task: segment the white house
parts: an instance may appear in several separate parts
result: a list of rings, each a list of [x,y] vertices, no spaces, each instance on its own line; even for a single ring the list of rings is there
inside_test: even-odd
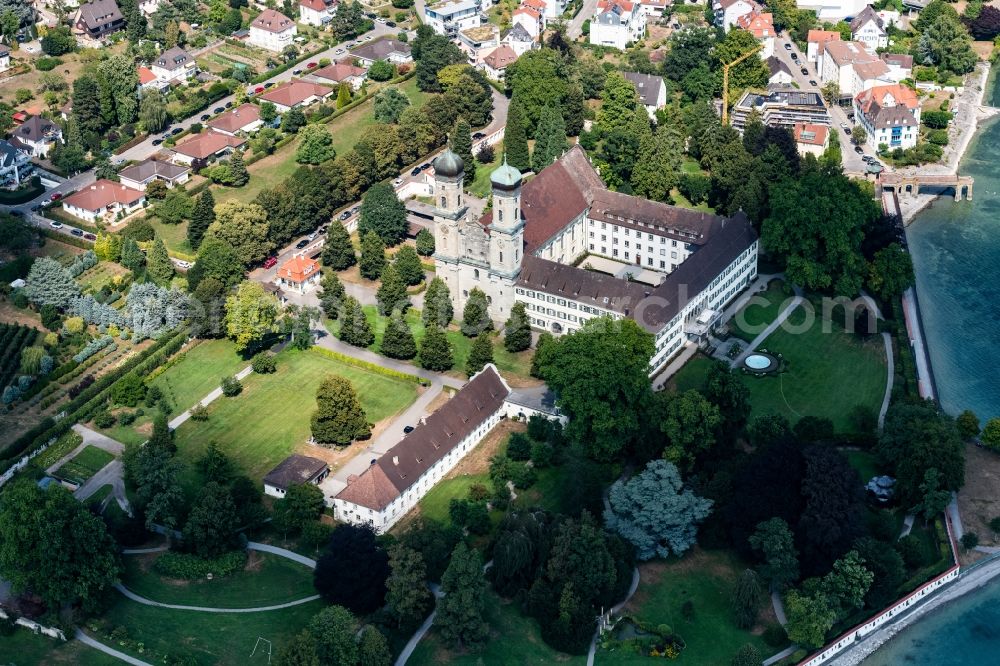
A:
[[[825,44],[819,69],[820,81],[824,84],[831,81],[837,82],[842,97],[853,97],[862,91],[875,85],[891,83],[888,65],[863,43],[857,42],[830,41]]]
[[[314,103],[324,101],[332,96],[335,92],[333,88],[323,85],[299,79],[295,79],[279,85],[259,95],[259,99],[273,103],[278,113],[284,113],[292,108],[309,106]]]
[[[770,86],[790,86],[793,81],[793,76],[787,64],[776,56],[771,56],[766,61],[770,74],[768,84]]]
[[[29,157],[45,158],[56,144],[64,142],[62,131],[59,125],[38,115],[34,115],[27,119],[13,130],[10,141],[12,145],[26,153]]]
[[[520,24],[514,24],[512,27],[502,34],[501,41],[502,44],[512,49],[519,57],[536,46],[536,41],[526,29]]]
[[[330,471],[328,464],[324,461],[314,457],[297,454],[291,454],[263,477],[264,494],[280,499],[284,497],[289,489],[295,485],[311,484],[318,485],[326,478]]]
[[[840,33],[836,31],[830,31],[813,29],[808,31],[807,38],[807,49],[806,58],[809,63],[819,63],[821,59],[825,44],[831,41],[842,41]]]
[[[355,91],[359,90],[365,81],[367,73],[366,69],[353,65],[349,60],[345,59],[322,68],[312,71],[311,75],[316,78],[322,79],[326,82],[338,85],[341,83],[347,83]]]
[[[10,53],[8,48],[0,45],[0,72],[4,72],[10,68]]]
[[[470,65],[476,67],[481,65],[485,56],[497,48],[500,42],[499,28],[491,23],[466,29],[459,32],[457,36],[458,40],[458,45],[468,56]]]
[[[141,208],[146,199],[143,192],[106,179],[99,180],[68,196],[62,200],[62,207],[67,213],[92,224],[99,219],[111,219],[120,215],[126,215]]]
[[[264,9],[250,24],[247,42],[254,46],[274,52],[281,52],[288,46],[292,45],[298,30],[295,21],[272,9]]]
[[[160,5],[160,0],[138,0],[137,4],[138,8],[145,16],[149,17],[159,9]]]
[[[149,159],[123,169],[118,173],[121,184],[132,189],[145,192],[148,185],[155,180],[159,180],[165,183],[168,188],[185,183],[190,179],[190,169],[184,166],[153,159]]]
[[[888,46],[888,35],[883,21],[869,5],[864,8],[850,23],[852,40],[863,43],[871,49],[884,48]]]
[[[640,0],[640,9],[645,13],[647,17],[662,17],[668,4],[668,0]]]
[[[774,49],[776,34],[773,22],[773,14],[765,12],[752,12],[738,18],[736,25],[754,35],[762,47],[757,53],[762,60],[766,60],[774,55]]]
[[[34,170],[34,166],[27,155],[13,146],[6,140],[0,139],[0,188],[11,190],[18,188],[25,179],[29,177]]]
[[[448,0],[448,1],[425,7],[426,23],[438,34],[454,37],[457,33],[468,28],[476,27],[481,24],[481,12],[479,0]]]
[[[760,6],[751,0],[715,0],[712,5],[715,16],[715,23],[727,31],[737,24],[739,18],[752,13],[761,11]]]
[[[378,534],[387,531],[404,516],[499,423],[506,413],[505,404],[511,390],[492,364],[487,364],[485,368],[474,376],[447,402],[416,425],[414,429],[358,475],[349,478],[346,486],[327,502],[333,506],[335,520],[360,525],[369,524]]]
[[[180,83],[198,74],[198,67],[194,58],[182,48],[175,46],[163,52],[150,66],[151,72],[161,81],[172,83]]]
[[[367,42],[352,49],[349,53],[352,58],[357,59],[360,66],[369,69],[373,63],[380,60],[385,60],[394,64],[407,64],[413,62],[410,45],[393,38],[382,38]]]
[[[191,165],[201,168],[206,164],[219,157],[229,154],[235,149],[242,147],[247,142],[244,138],[227,134],[210,129],[205,132],[187,137],[181,142],[176,144],[173,149],[173,160],[176,164]]]
[[[793,133],[799,155],[811,154],[818,158],[825,152],[829,145],[829,134],[830,128],[825,125],[802,123],[796,123],[793,128]]]
[[[299,0],[299,21],[304,24],[319,27],[325,26],[332,20],[337,8],[337,4],[336,0]]]
[[[655,120],[657,110],[666,107],[666,88],[662,77],[634,72],[623,72],[624,77],[634,85],[638,93],[641,102],[651,119]]]
[[[522,5],[515,10],[512,14],[512,24],[522,26],[532,37],[536,41],[540,41],[542,35],[546,26],[546,20],[544,15],[534,8]]]
[[[598,0],[594,16],[591,22],[589,40],[591,44],[613,47],[623,51],[628,44],[638,42],[645,36],[646,20],[646,13],[638,9],[638,4],[627,0]]]
[[[300,294],[305,294],[318,286],[322,275],[319,264],[311,258],[296,255],[283,264],[277,271],[274,281],[275,285],[282,289]]]
[[[885,62],[889,69],[888,76],[894,83],[899,83],[908,78],[912,78],[913,59],[913,55],[904,54],[882,53],[880,59]]]
[[[483,60],[483,70],[487,77],[495,81],[503,81],[506,73],[507,68],[517,60],[518,54],[508,45],[502,44],[487,55]]]
[[[264,125],[260,115],[260,109],[257,105],[250,103],[245,103],[206,122],[206,126],[217,132],[232,136],[239,134],[250,134],[255,132]]]
[[[857,121],[864,127],[867,133],[867,143],[874,151],[884,145],[890,150],[897,148],[907,149],[916,145],[919,135],[920,105],[916,93],[910,88],[897,84],[873,87],[858,94],[854,99],[854,108]]]
[[[858,15],[871,0],[797,0],[796,4],[799,9],[815,11],[820,22],[834,22]]]

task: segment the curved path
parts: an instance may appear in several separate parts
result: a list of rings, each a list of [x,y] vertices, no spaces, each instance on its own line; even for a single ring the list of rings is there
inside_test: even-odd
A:
[[[75,638],[86,645],[102,652],[112,657],[135,666],[153,666],[152,664],[138,659],[112,648],[93,638],[78,628],[75,633]]]

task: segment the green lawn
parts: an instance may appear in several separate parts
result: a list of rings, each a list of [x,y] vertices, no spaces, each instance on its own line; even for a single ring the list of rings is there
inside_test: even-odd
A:
[[[209,420],[204,422],[188,421],[177,430],[178,455],[189,463],[201,458],[210,441],[216,441],[242,472],[254,479],[260,479],[278,463],[308,441],[310,434],[310,415],[315,409],[315,393],[323,378],[330,374],[338,374],[350,380],[358,394],[370,422],[374,423],[400,412],[416,399],[416,384],[388,377],[335,360],[314,352],[305,352],[289,349],[277,355],[277,373],[269,375],[250,375],[244,382],[244,391],[235,398],[221,397],[209,407]]]
[[[229,576],[207,580],[188,581],[166,580],[151,569],[156,556],[124,556],[125,570],[122,579],[123,584],[133,592],[159,602],[176,604],[230,608],[245,608],[285,603],[313,595],[312,570],[288,559],[263,553],[250,552],[251,559],[248,569]]]
[[[445,479],[434,486],[419,502],[420,516],[443,523],[450,523],[449,508],[451,499],[466,499],[470,488],[478,483],[491,489],[492,485],[487,473],[471,475],[463,475]]]
[[[476,165],[477,169],[475,178],[472,183],[467,189],[470,193],[477,197],[486,198],[490,194],[492,187],[490,179],[490,175],[500,164],[503,158],[502,151],[495,151],[494,160],[488,164],[483,164],[476,160]]]
[[[88,445],[73,458],[61,466],[56,472],[57,476],[76,483],[81,484],[91,477],[106,465],[114,460],[114,455],[95,446]]]
[[[149,222],[158,238],[162,239],[167,248],[168,252],[175,254],[192,255],[196,254],[195,250],[191,247],[187,239],[187,222],[185,221],[178,224],[164,224],[159,218],[152,216],[148,216],[145,221]]]
[[[738,628],[734,622],[730,602],[731,591],[740,570],[745,566],[729,553],[722,551],[695,551],[678,560],[656,561],[640,566],[640,586],[625,610],[641,621],[655,624],[667,624],[686,642],[686,647],[674,663],[695,665],[728,664],[739,648],[746,643],[754,644],[765,657],[777,651],[767,646],[759,635]],[[595,664],[621,664],[656,663],[662,659],[646,658],[625,650],[601,651],[596,654]],[[685,619],[681,611],[682,605],[689,600],[693,603],[694,613],[691,620]]]
[[[775,280],[770,283],[766,291],[755,294],[749,303],[736,314],[729,323],[730,331],[739,338],[750,342],[765,329],[767,325],[774,321],[782,310],[795,295],[786,294],[783,281]]]
[[[122,662],[75,640],[65,642],[41,635],[37,635],[24,628],[17,628],[13,635],[0,638],[0,658],[5,666],[119,666]]]
[[[717,361],[699,353],[694,356],[673,376],[671,380],[676,390],[681,392],[693,389],[701,390],[703,386],[708,373],[712,367]]]
[[[159,387],[169,399],[175,414],[187,410],[213,390],[219,386],[223,377],[232,376],[249,365],[249,361],[236,352],[234,343],[226,339],[204,340],[186,351],[163,372],[154,379],[152,384]]]
[[[125,650],[153,663],[163,663],[162,655],[184,658],[184,662],[201,665],[248,666],[265,665],[269,663],[265,642],[258,645],[258,637],[271,642],[272,658],[302,630],[312,617],[325,606],[320,600],[280,610],[257,613],[205,613],[158,608],[138,604],[119,597],[116,603],[102,616],[105,633],[117,627],[124,627],[131,642],[142,642],[147,654],[139,655],[133,650]],[[257,651],[251,659],[255,646]],[[98,639],[107,641],[102,635]]]
[[[416,666],[425,666],[444,663],[461,666],[499,665],[508,666],[525,666],[539,664],[555,664],[582,665],[586,663],[586,656],[571,656],[555,651],[542,641],[537,623],[532,619],[521,615],[515,603],[501,599],[492,592],[488,592],[486,600],[486,619],[491,628],[491,634],[483,650],[473,653],[453,652],[447,649],[433,629],[419,644],[407,663]]]
[[[878,466],[874,455],[867,451],[852,451],[844,452],[851,466],[857,470],[862,481],[866,483],[873,477],[879,474]]]

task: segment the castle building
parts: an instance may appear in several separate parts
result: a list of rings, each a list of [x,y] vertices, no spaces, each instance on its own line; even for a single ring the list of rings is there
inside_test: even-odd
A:
[[[656,350],[649,371],[655,375],[684,345],[702,343],[712,328],[720,323],[722,309],[757,276],[758,235],[742,211],[729,218],[663,204],[608,190],[580,147],[574,147],[526,183],[518,170],[505,162],[491,174],[492,208],[477,220],[471,216],[463,194],[464,163],[449,149],[434,160],[434,221],[436,274],[447,283],[456,312],[461,312],[473,288],[483,290],[489,302],[489,314],[494,321],[506,321],[516,300],[524,303],[533,328],[559,335],[573,332],[593,317],[632,318],[655,336]]]

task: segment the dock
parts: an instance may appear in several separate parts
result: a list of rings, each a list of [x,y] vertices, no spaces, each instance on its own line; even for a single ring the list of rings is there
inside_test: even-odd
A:
[[[913,174],[891,173],[882,172],[879,176],[877,181],[879,188],[883,191],[893,191],[899,196],[904,194],[917,195],[921,187],[933,188],[939,190],[953,189],[955,193],[955,201],[965,200],[972,200],[973,192],[974,178],[970,176],[962,176],[958,174],[925,174],[917,173]]]

